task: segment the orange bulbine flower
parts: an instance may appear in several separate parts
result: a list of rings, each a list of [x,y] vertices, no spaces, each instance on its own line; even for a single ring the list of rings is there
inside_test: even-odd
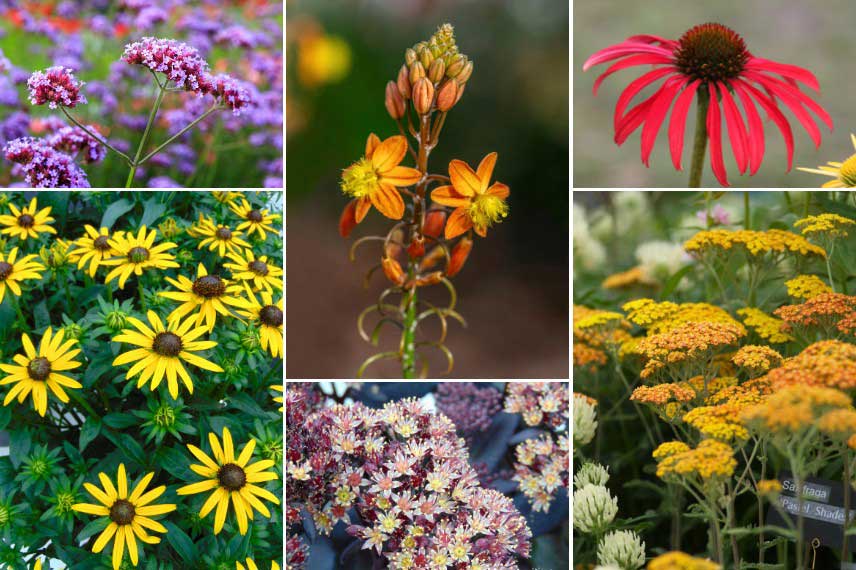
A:
[[[373,205],[380,213],[389,218],[397,220],[402,218],[405,210],[404,202],[396,187],[403,187],[415,184],[422,178],[422,173],[416,169],[399,165],[407,152],[407,142],[404,136],[398,135],[390,137],[382,142],[373,132],[367,139],[365,157],[354,163],[344,170],[340,184],[344,193],[357,199],[354,213],[356,223],[360,223]]]
[[[455,208],[446,223],[445,232],[446,239],[451,239],[473,228],[479,236],[485,237],[488,227],[498,222],[508,214],[508,206],[505,201],[511,192],[507,185],[497,182],[489,186],[490,181],[498,155],[494,152],[489,154],[481,161],[476,172],[465,162],[455,159],[450,162],[449,170],[452,186],[437,187],[431,194],[431,199],[438,204]]]

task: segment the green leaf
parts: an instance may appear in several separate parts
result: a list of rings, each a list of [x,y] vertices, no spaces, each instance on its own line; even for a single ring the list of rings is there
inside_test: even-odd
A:
[[[159,458],[158,462],[160,466],[173,476],[182,480],[190,480],[194,478],[194,473],[188,468],[188,458],[179,449],[173,448],[166,448],[159,451]]]
[[[133,209],[134,203],[126,199],[121,199],[111,204],[105,211],[101,219],[100,227],[111,228],[119,217]]]
[[[166,537],[168,541],[183,560],[196,563],[198,556],[196,546],[185,532],[172,523],[167,521],[160,521],[167,529]]]
[[[125,413],[109,413],[102,418],[103,423],[109,427],[116,429],[122,429],[136,425],[140,421],[132,415]]]
[[[678,286],[683,278],[685,276],[694,269],[695,265],[691,264],[686,266],[685,266],[672,275],[666,282],[660,295],[660,299],[663,300],[667,299]]]
[[[144,212],[139,224],[141,226],[151,227],[153,223],[159,219],[166,210],[166,206],[158,202],[159,201],[156,195],[143,203],[144,208]]]
[[[80,432],[79,447],[81,452],[98,436],[101,430],[101,421],[98,417],[90,416],[86,418]]]
[[[61,191],[54,191],[50,192],[40,192],[38,198],[38,204],[40,209],[51,205],[52,209],[50,215],[56,219],[56,229],[61,231],[65,228],[68,211],[69,192]]]
[[[143,450],[139,443],[132,437],[126,434],[121,434],[106,430],[103,435],[117,446],[116,447],[126,452],[128,456],[138,463],[145,465],[149,464],[150,459]]]
[[[111,520],[107,517],[99,517],[87,524],[80,532],[77,536],[78,543],[97,534],[104,530],[108,525]]]
[[[0,409],[0,430],[4,429],[9,423],[11,419],[11,409],[3,405]]]
[[[230,399],[231,404],[240,411],[253,417],[265,416],[265,412],[256,401],[251,398],[248,394],[242,392],[237,394]]]
[[[46,301],[43,300],[33,308],[33,315],[36,331],[42,331],[51,325],[51,320],[49,311],[47,307]]]
[[[20,430],[13,430],[10,434],[10,460],[14,468],[17,469],[31,448],[31,437],[28,429],[22,429]]]

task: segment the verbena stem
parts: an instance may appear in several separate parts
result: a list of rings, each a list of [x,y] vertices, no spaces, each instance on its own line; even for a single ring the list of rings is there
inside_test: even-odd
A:
[[[695,188],[701,188],[701,183],[708,135],[706,125],[706,120],[709,103],[709,93],[705,90],[699,90],[697,100],[697,109],[696,126],[689,180],[688,187]]]
[[[101,137],[89,129],[81,123],[68,112],[64,106],[60,106],[60,108],[68,120],[88,134],[91,137],[112,151],[119,155],[129,163],[129,166],[132,162],[132,159],[127,155],[114,147],[107,142],[106,138]]]
[[[158,94],[155,102],[152,108],[142,137],[138,145],[136,153],[131,166],[125,188],[131,188],[138,166],[141,164],[140,159],[146,144],[157,114],[165,93],[165,86],[158,81]]]
[[[144,163],[153,157],[166,147],[195,126],[211,114],[220,109],[219,105],[215,104],[200,116],[177,133],[168,139],[143,158],[136,163],[140,165]]]

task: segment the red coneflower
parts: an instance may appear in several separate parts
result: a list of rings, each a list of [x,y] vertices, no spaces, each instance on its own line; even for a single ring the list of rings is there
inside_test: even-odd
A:
[[[593,90],[595,94],[605,78],[618,71],[638,65],[651,65],[655,68],[631,82],[619,97],[614,116],[615,142],[620,145],[642,125],[641,157],[647,167],[656,137],[673,101],[675,102],[668,129],[671,157],[676,170],[683,170],[681,165],[686,119],[692,100],[698,97],[698,120],[690,182],[691,188],[700,186],[705,146],[710,138],[710,157],[713,173],[723,186],[728,186],[722,150],[722,116],[724,116],[733,153],[740,173],[755,174],[762,162],[765,149],[764,128],[757,106],[761,107],[782,133],[788,152],[788,171],[792,166],[794,145],[791,128],[779,105],[783,103],[795,116],[818,147],[821,140],[820,129],[807,109],[812,111],[832,130],[832,121],[827,112],[799,88],[797,81],[819,92],[819,85],[814,75],[806,69],[753,56],[739,35],[725,26],[713,22],[691,28],[677,41],[650,35],[633,36],[618,44],[596,52],[584,64],[584,71],[596,65],[619,59],[596,79]],[[654,94],[625,113],[632,99],[645,88],[665,77],[664,82]],[[740,99],[745,115],[745,121],[735,100]]]

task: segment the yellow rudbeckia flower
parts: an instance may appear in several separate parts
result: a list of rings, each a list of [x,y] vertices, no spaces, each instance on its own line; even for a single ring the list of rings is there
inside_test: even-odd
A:
[[[41,275],[37,272],[46,270],[43,265],[35,261],[36,255],[27,255],[18,260],[17,256],[19,251],[17,247],[13,247],[7,256],[0,250],[0,304],[4,300],[7,287],[15,296],[21,296],[22,292],[18,282],[27,279],[41,279]]]
[[[281,217],[276,214],[270,214],[268,209],[254,209],[245,198],[241,198],[241,204],[231,203],[229,209],[244,221],[237,226],[236,230],[246,230],[249,238],[255,231],[263,241],[266,239],[266,232],[270,232],[276,234],[277,230],[270,224]]]
[[[0,215],[0,225],[5,226],[0,233],[17,237],[22,240],[30,238],[38,238],[38,233],[47,233],[56,234],[56,230],[47,224],[55,221],[50,215],[52,207],[47,207],[39,211],[37,204],[37,198],[33,197],[29,204],[20,210],[12,204],[8,205],[12,215]]]
[[[140,276],[144,270],[151,268],[162,269],[180,267],[175,261],[175,256],[165,252],[176,247],[176,243],[166,242],[154,245],[157,233],[154,229],[148,232],[146,226],[142,226],[135,237],[131,232],[114,235],[107,243],[119,253],[119,256],[102,261],[102,265],[117,266],[106,275],[105,284],[119,277],[119,288],[123,289],[128,278],[133,274]]]
[[[193,281],[183,276],[179,276],[178,281],[166,276],[166,280],[179,290],[159,292],[160,296],[176,301],[183,302],[168,315],[168,321],[173,324],[196,311],[194,322],[195,326],[202,326],[204,322],[208,332],[213,331],[217,314],[225,316],[233,316],[228,307],[249,308],[249,302],[240,296],[241,287],[236,284],[232,284],[216,275],[210,275],[200,262],[197,272],[197,278]]]

